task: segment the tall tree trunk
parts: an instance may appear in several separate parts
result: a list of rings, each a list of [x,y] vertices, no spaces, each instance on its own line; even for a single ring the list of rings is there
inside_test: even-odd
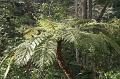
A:
[[[81,65],[80,64],[80,58],[78,48],[77,49],[76,45],[74,45],[75,49],[76,56],[76,60],[77,64]],[[78,18],[78,0],[75,0],[75,17]],[[74,26],[78,29],[79,26],[78,25]],[[79,1],[80,1],[81,0],[79,0]],[[81,8],[81,7],[80,6],[80,8]]]
[[[53,2],[53,0],[51,0],[49,6],[49,10],[48,14],[49,12],[49,16],[51,16],[51,9]]]
[[[92,72],[91,79],[96,79],[96,72],[94,68],[93,67]]]
[[[100,13],[100,14],[97,19],[98,22],[101,20],[109,4],[109,2],[106,2],[105,6],[103,8]]]
[[[89,19],[92,19],[92,7],[93,3],[92,5],[92,0],[89,0],[89,9],[88,7],[89,11],[88,15]]]
[[[77,64],[81,65],[80,64],[80,52],[79,54],[78,48],[75,47],[76,57]]]
[[[64,72],[68,79],[74,79],[73,76],[73,75],[68,67],[67,67],[65,62],[62,56],[62,52],[61,51],[62,47],[61,42],[62,44],[62,40],[58,41],[57,42],[57,50],[56,55],[58,63],[60,67]]]
[[[82,19],[87,19],[87,0],[83,0],[81,1],[82,5]]]
[[[75,18],[78,18],[78,0],[76,0],[74,1],[75,5]]]

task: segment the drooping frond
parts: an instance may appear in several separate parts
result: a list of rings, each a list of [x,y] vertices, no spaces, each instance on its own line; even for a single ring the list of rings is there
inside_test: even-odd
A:
[[[47,39],[48,39],[52,36],[49,34],[47,34],[41,33],[39,36],[34,38],[30,40],[28,40],[21,44],[16,48],[15,55],[16,55],[15,59],[17,64],[22,65],[27,64],[27,62],[31,59],[31,55],[32,57],[35,52],[35,48],[39,45],[41,45],[45,43]]]
[[[111,36],[117,31],[119,31],[120,26],[118,24],[110,23],[104,23],[90,22],[92,23],[87,23],[81,26],[80,29],[84,31],[91,32],[92,32],[96,33],[94,32],[98,33],[103,32],[101,33],[108,35],[106,36],[110,35],[108,36],[112,35]]]
[[[48,66],[52,64],[53,64],[53,62],[55,59],[56,43],[56,42],[52,40],[48,39],[46,39],[46,42],[44,44],[40,45],[35,48],[35,54],[32,56],[32,60],[35,65],[42,69],[43,68]]]

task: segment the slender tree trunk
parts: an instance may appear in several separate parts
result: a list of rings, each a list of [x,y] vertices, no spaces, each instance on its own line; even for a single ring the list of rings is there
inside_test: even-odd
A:
[[[68,67],[67,67],[65,62],[62,56],[61,49],[63,48],[61,46],[62,40],[61,40],[57,42],[57,50],[56,55],[58,63],[60,67],[64,72],[68,79],[74,79],[73,76],[73,75]]]
[[[79,48],[75,48],[76,56],[76,58],[77,64],[81,65],[80,64],[80,55],[78,49]]]
[[[92,74],[91,79],[96,79],[96,72],[94,68],[92,70]]]
[[[89,8],[88,8],[89,10],[89,14],[88,15],[89,19],[92,19],[92,7],[93,3],[92,5],[92,0],[89,0]]]
[[[76,57],[76,61],[79,66],[80,64],[80,54],[77,47],[75,46],[77,45],[74,45],[75,49]],[[75,0],[75,17],[78,18],[79,17],[78,14],[78,10],[79,12],[78,7],[78,2],[80,1],[81,3],[81,0],[77,1],[79,0]],[[80,28],[78,27],[80,26],[76,25],[76,29]],[[81,6],[80,4],[79,6]],[[81,10],[81,7],[80,8]],[[80,14],[80,16],[81,16],[81,15]]]
[[[51,0],[49,6],[49,16],[51,16],[51,7],[53,3],[53,0]]]
[[[75,0],[75,17],[78,18],[78,0]]]
[[[109,4],[109,2],[106,2],[105,6],[103,8],[100,13],[100,14],[97,19],[98,22],[101,20]]]
[[[82,5],[82,19],[87,19],[87,0],[83,0],[81,1]]]

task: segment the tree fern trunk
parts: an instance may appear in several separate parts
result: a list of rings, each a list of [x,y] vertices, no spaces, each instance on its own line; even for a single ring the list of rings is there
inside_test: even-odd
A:
[[[62,49],[61,45],[62,41],[61,40],[57,42],[57,50],[56,55],[58,63],[60,67],[64,72],[68,79],[74,79],[73,76],[73,75],[68,67],[67,67],[65,62],[64,61],[63,57],[62,56],[61,49]]]

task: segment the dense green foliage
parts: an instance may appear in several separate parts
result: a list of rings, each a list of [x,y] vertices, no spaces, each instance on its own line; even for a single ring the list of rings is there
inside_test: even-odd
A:
[[[93,17],[99,17],[94,11],[100,14],[101,9],[108,3],[109,3],[99,21],[95,18],[92,19],[90,18],[85,19],[80,17],[79,16],[84,16],[78,11],[78,17],[75,18],[75,11],[76,6],[75,5],[75,1],[71,0],[1,0],[0,3],[0,79],[67,79],[68,77],[66,74],[66,68],[72,72],[72,76],[76,79],[120,79],[120,60],[119,62],[120,56],[120,4],[120,0],[93,0],[93,13]],[[61,65],[56,53],[58,49],[58,41],[62,41],[61,51],[61,55],[65,62]],[[80,2],[78,0],[78,4],[77,8],[82,7]],[[97,9],[96,6],[100,6]]]

